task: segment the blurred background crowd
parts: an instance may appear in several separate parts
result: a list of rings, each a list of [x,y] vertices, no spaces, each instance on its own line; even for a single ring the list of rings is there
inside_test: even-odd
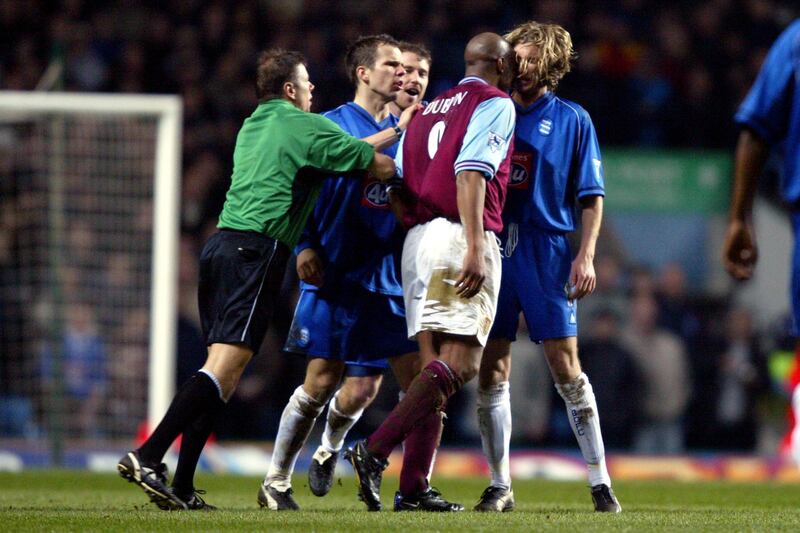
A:
[[[314,111],[324,111],[351,99],[353,90],[343,70],[343,50],[359,35],[382,32],[428,45],[434,55],[429,98],[461,79],[463,44],[478,31],[505,31],[527,18],[558,23],[570,30],[578,56],[573,70],[558,87],[559,94],[582,104],[593,118],[602,147],[732,150],[736,134],[731,117],[756,75],[769,45],[800,10],[791,0],[710,0],[661,2],[650,0],[538,0],[397,0],[390,2],[343,0],[240,0],[236,2],[189,0],[123,2],[0,0],[0,89],[33,90],[53,60],[63,61],[61,88],[68,91],[180,94],[184,103],[178,350],[178,383],[202,364],[205,354],[196,311],[197,255],[206,237],[213,231],[231,175],[231,156],[238,128],[255,106],[253,69],[258,50],[273,46],[300,50],[308,57],[314,92]],[[758,321],[753,310],[736,304],[729,291],[710,290],[679,261],[643,262],[626,254],[610,225],[599,241],[597,293],[579,304],[580,356],[596,390],[607,447],[653,453],[679,453],[687,449],[773,450],[784,425],[782,370],[793,346],[783,320]],[[127,385],[130,375],[146,371],[147,301],[127,302],[129,312],[108,328],[109,315],[96,305],[76,305],[67,317],[64,364],[68,377],[67,396],[81,412],[74,435],[121,437],[135,430],[131,421],[144,419],[143,390]],[[290,269],[286,279],[284,304],[261,351],[244,378],[218,436],[222,438],[270,439],[286,400],[302,378],[306,361],[280,352],[291,318],[297,283]],[[48,376],[47,349],[35,349],[14,338],[13,330],[33,315],[10,310],[25,301],[24,288],[15,284],[15,254],[25,237],[13,215],[30,208],[0,163],[0,288],[0,395],[26,403],[15,384],[23,371]],[[572,446],[574,441],[538,346],[528,341],[523,322],[516,345],[512,387],[515,445]],[[450,403],[444,444],[464,445],[479,443],[474,417],[474,391],[468,388]],[[114,288],[137,283],[128,257],[113,257],[96,267],[104,296],[114,298]],[[357,426],[354,436],[381,420],[398,396],[390,377],[378,401]],[[0,435],[40,435],[43,406],[28,402],[27,424],[4,423]],[[70,227],[69,248],[79,256],[96,244],[90,228]],[[112,399],[119,404],[112,418],[97,419],[96,410]],[[135,208],[128,216],[133,223],[147,218]]]

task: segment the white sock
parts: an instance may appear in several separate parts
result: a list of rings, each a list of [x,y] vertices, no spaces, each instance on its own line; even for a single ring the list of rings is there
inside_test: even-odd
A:
[[[569,421],[575,435],[584,458],[587,464],[589,482],[590,486],[605,484],[611,486],[610,478],[606,467],[604,446],[600,428],[599,417],[596,400],[589,380],[585,373],[581,373],[575,380],[569,383],[554,385],[565,402]]]
[[[504,381],[488,389],[478,389],[477,412],[483,450],[488,462],[491,475],[491,485],[503,488],[507,490],[511,488],[511,482],[509,458],[509,452],[512,424],[509,381]]]
[[[282,414],[269,469],[265,479],[265,483],[272,483],[284,490],[291,486],[291,478],[297,458],[309,435],[317,418],[324,407],[324,403],[319,402],[309,395],[299,385],[290,398]]]
[[[348,415],[338,410],[337,406],[337,399],[339,392],[338,390],[329,403],[325,429],[322,438],[322,447],[327,451],[331,453],[339,452],[342,448],[347,434],[360,418],[365,410],[361,409],[352,415]]]

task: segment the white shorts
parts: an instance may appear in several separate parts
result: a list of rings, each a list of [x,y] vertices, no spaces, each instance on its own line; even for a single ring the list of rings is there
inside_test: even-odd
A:
[[[413,227],[406,236],[402,257],[402,280],[409,338],[414,338],[420,331],[427,330],[474,337],[484,346],[493,323],[496,311],[501,279],[501,258],[497,238],[493,232],[485,231],[485,260],[487,272],[483,285],[478,294],[469,299],[458,296],[455,283],[462,269],[467,245],[462,225],[443,218],[437,218],[427,223]]]

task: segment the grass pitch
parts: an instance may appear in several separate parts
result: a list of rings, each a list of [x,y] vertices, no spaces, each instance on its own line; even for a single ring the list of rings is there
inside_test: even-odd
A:
[[[354,478],[342,478],[326,498],[315,498],[309,491],[304,477],[295,478],[296,498],[303,509],[299,512],[274,512],[258,509],[256,495],[260,479],[235,476],[199,475],[196,484],[208,490],[206,500],[222,509],[216,512],[164,512],[149,503],[140,489],[112,474],[95,474],[73,471],[34,471],[18,474],[0,473],[0,531],[215,531],[380,532],[442,532],[487,531],[507,533],[515,531],[710,531],[800,531],[800,485],[777,484],[687,483],[661,481],[647,482],[616,482],[614,487],[623,507],[622,515],[601,515],[593,512],[589,491],[583,484],[545,481],[517,481],[514,486],[517,504],[516,512],[501,514],[481,514],[469,511],[456,514],[406,513],[368,513],[357,499]],[[436,484],[448,498],[471,508],[485,485],[485,479],[439,479]],[[397,479],[387,478],[384,482],[383,500],[385,507],[391,508],[391,496],[397,485]]]

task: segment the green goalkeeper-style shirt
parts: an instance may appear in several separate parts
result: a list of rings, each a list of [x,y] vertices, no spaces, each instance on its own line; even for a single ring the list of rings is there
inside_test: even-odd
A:
[[[339,174],[366,169],[375,155],[372,146],[347,134],[331,120],[316,114],[302,111],[285,99],[275,99],[260,104],[245,121],[237,136],[232,180],[218,224],[218,228],[225,229],[248,230],[263,233],[293,248],[297,242],[316,201],[324,176],[332,174]]]

